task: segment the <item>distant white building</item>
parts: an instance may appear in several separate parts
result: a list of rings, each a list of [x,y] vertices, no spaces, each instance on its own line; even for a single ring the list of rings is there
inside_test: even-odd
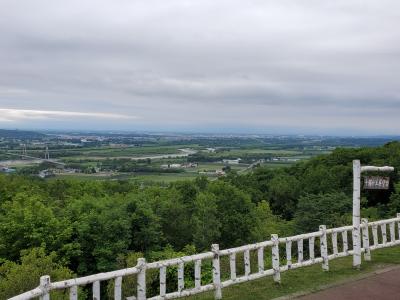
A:
[[[198,167],[198,163],[188,163],[186,164],[185,164],[181,167],[188,168],[194,168]]]
[[[226,172],[222,170],[216,170],[215,173],[217,176],[225,176],[226,174]]]
[[[236,159],[223,159],[222,162],[226,164],[239,164],[241,160],[240,158]]]
[[[46,169],[48,170],[43,170],[39,172],[38,176],[41,178],[45,178],[52,177],[54,176],[54,172],[55,171],[51,170]]]
[[[166,169],[171,169],[169,168],[175,169],[182,168],[182,165],[180,164],[176,164],[177,163],[173,164],[165,164],[161,165],[161,168]]]
[[[169,167],[172,168],[180,168],[183,166],[180,164],[175,164],[177,163],[173,164],[170,164]]]

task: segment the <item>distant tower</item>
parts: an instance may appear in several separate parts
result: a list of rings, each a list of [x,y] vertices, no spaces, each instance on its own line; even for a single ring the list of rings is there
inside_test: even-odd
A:
[[[22,153],[21,158],[25,158],[25,157],[27,154],[26,144],[23,144],[22,147]]]
[[[45,155],[45,160],[49,160],[50,158],[48,147],[49,146],[46,146]]]

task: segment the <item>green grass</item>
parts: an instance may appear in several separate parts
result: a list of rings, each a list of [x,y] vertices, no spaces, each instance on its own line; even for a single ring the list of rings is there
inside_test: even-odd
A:
[[[232,170],[239,170],[244,169],[249,165],[247,164],[233,164],[231,165],[220,162],[199,162],[197,168],[194,169],[197,171],[205,171],[203,170],[211,171],[220,170],[224,167],[226,166],[230,166]]]
[[[68,152],[71,153],[76,153],[80,155],[67,156],[61,157],[64,159],[77,160],[81,159],[94,158],[106,158],[131,157],[136,157],[158,155],[173,155],[182,153],[178,149],[189,148],[195,148],[198,146],[194,144],[190,144],[186,145],[175,145],[171,146],[151,145],[145,145],[137,147],[101,147],[85,148],[69,149]],[[57,153],[56,149],[53,153]]]
[[[400,263],[400,247],[391,247],[391,248],[376,250],[372,252],[372,261],[368,262],[363,261],[360,271],[352,269],[352,256],[341,258],[329,262],[330,266],[330,272],[323,272],[320,264],[288,271],[281,274],[281,284],[279,285],[273,282],[272,276],[249,282],[240,284],[222,289],[223,299],[239,300],[248,299],[271,299],[299,292],[309,292],[316,291],[322,286],[349,279],[386,267]],[[207,293],[185,298],[192,300],[210,300],[214,299],[212,291]]]
[[[130,174],[122,173],[111,175],[91,174],[87,174],[79,173],[77,174],[69,174],[55,175],[57,176],[49,179],[55,178],[60,179],[68,179],[72,178],[82,180],[108,180],[113,179],[128,180],[132,180],[141,182],[144,181],[167,182],[171,182],[179,180],[195,179],[198,175],[197,174],[189,173],[148,173]]]
[[[164,182],[167,183],[180,180],[190,180],[194,179],[200,175],[193,173],[182,172],[184,173],[160,173],[154,174],[150,173],[148,174],[142,174],[130,177],[129,179],[141,182],[144,181]]]
[[[302,154],[302,151],[293,150],[277,149],[260,149],[254,148],[256,149],[246,149],[234,150],[235,153],[237,151],[238,154],[242,153],[245,154],[267,154],[286,155],[291,155]]]
[[[263,168],[264,167],[275,169],[277,168],[288,167],[292,166],[295,163],[293,162],[267,162],[262,164]]]

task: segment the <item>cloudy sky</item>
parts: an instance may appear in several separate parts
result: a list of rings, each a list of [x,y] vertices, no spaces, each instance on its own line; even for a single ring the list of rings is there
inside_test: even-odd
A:
[[[400,0],[340,0],[336,1],[306,0],[240,0],[112,0],[0,0],[0,128],[96,129],[202,131],[344,134],[400,134]]]

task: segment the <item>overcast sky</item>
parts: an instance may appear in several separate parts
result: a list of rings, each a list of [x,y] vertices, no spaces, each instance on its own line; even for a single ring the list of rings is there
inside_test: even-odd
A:
[[[0,128],[95,129],[203,131],[286,133],[354,134],[400,134],[400,0],[341,0],[337,1],[305,0],[246,1],[224,0],[140,0],[63,0],[0,0]]]

